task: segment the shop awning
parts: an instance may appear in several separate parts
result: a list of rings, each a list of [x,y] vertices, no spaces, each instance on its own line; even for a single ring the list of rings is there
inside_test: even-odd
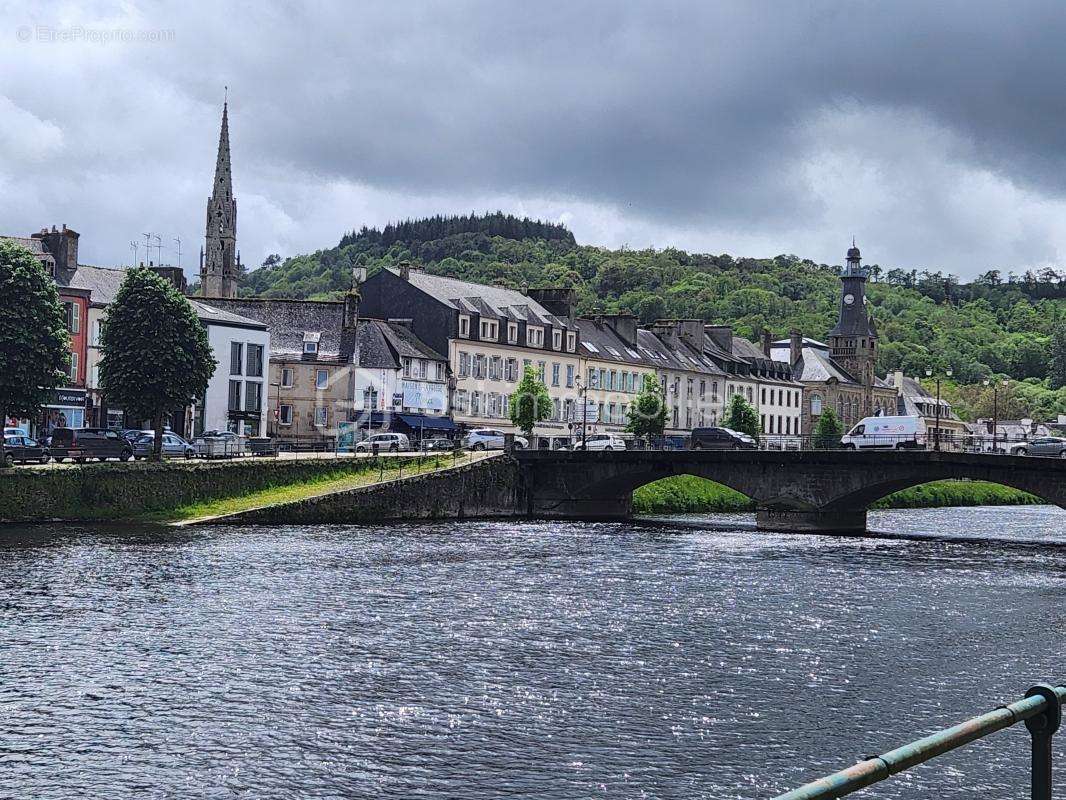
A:
[[[434,416],[415,414],[396,414],[395,417],[412,430],[417,430],[421,429],[429,431],[452,432],[457,430],[456,424],[449,418],[441,416]]]

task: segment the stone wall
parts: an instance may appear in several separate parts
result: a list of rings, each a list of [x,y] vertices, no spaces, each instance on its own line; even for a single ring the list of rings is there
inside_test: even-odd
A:
[[[0,522],[66,520],[119,520],[170,509],[199,501],[244,494],[252,491],[332,474],[355,473],[379,468],[377,459],[274,459],[264,458],[235,461],[106,463],[38,469],[12,469],[0,472]]]
[[[207,521],[201,524],[364,524],[390,520],[459,519],[517,516],[525,511],[519,472],[515,461],[505,456],[499,456],[458,467],[302,500],[239,513]]]

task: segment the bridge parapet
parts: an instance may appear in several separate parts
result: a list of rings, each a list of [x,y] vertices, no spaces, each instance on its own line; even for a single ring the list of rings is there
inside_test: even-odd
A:
[[[633,451],[620,452],[528,451],[515,453],[522,479],[527,513],[536,516],[585,519],[622,518],[632,514],[632,491],[649,482],[677,475],[693,475],[720,483],[751,497],[757,505],[757,526],[769,530],[809,530],[843,532],[865,530],[867,508],[873,501],[902,488],[943,479],[968,479],[990,481],[1027,491],[1066,509],[1066,460],[989,454],[925,451]]]

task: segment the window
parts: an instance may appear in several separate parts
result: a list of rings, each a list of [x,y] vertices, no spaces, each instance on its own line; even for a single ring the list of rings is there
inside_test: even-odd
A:
[[[763,404],[766,404],[767,400],[766,393],[766,389],[764,386],[761,390],[760,396],[761,400],[759,401]]]
[[[246,396],[245,399],[245,410],[249,412],[261,412],[262,392],[262,384],[258,382],[247,381],[245,387]]]
[[[600,388],[606,389],[608,388],[607,377],[607,372],[606,368],[600,368],[598,371],[598,384]]]
[[[324,369],[318,369],[316,372],[316,389],[326,389],[328,386],[328,371]]]
[[[489,360],[489,366],[488,377],[492,380],[500,380],[502,376],[503,364],[503,358],[500,356],[491,356]]]
[[[90,340],[89,344],[92,346],[100,346],[100,339],[102,331],[102,320],[94,320],[91,326]]]
[[[229,380],[228,411],[237,411],[241,410],[241,402],[242,382],[238,380]]]
[[[279,424],[285,426],[289,426],[292,424],[293,412],[293,406],[289,404],[283,404],[279,406]]]
[[[471,415],[476,416],[480,416],[481,406],[481,393],[477,391],[473,391],[471,394]]]
[[[294,385],[294,370],[291,368],[283,368],[281,372],[281,388],[292,388]]]
[[[572,352],[576,352],[576,333],[572,332],[567,332],[567,351]]]
[[[552,345],[553,349],[558,350],[562,349],[562,330],[553,330],[552,337]]]
[[[465,414],[469,407],[469,393],[465,390],[458,390],[455,395],[455,412]]]
[[[535,347],[542,347],[544,343],[544,331],[543,327],[537,326],[527,326],[527,345]]]
[[[686,388],[686,398],[692,398],[694,393],[694,378],[688,378]]]
[[[560,379],[561,365],[557,362],[552,362],[552,383],[551,385],[556,387],[560,385]]]
[[[459,336],[463,338],[469,338],[470,334],[470,317],[467,315],[459,315]]]
[[[609,403],[607,407],[607,415],[606,422],[611,423],[615,422],[616,407],[615,403]]]
[[[552,401],[552,414],[551,419],[554,421],[560,421],[561,417],[561,402],[559,398],[554,398]]]
[[[491,320],[482,320],[480,324],[480,338],[484,340],[489,340],[494,341],[498,340],[498,322]]]
[[[598,371],[594,368],[588,368],[588,379],[587,383],[589,388],[599,388],[598,375]]]
[[[376,409],[378,405],[378,400],[379,394],[375,386],[368,386],[363,393],[363,400],[364,410],[371,411]]]
[[[484,378],[486,370],[485,367],[485,356],[482,354],[475,354],[473,361],[472,377],[480,379]]]
[[[100,383],[100,368],[98,364],[92,367],[91,375],[91,379],[92,383],[90,388],[95,388],[99,387]]]
[[[537,370],[538,378],[542,383],[545,381],[546,367],[546,361],[537,361]]]
[[[612,391],[618,389],[617,378],[617,371],[612,369],[608,374],[607,388]]]
[[[255,344],[248,344],[247,349],[246,376],[251,377],[263,377],[263,346]]]
[[[458,377],[467,377],[470,372],[470,355],[466,352],[460,351],[458,355]]]
[[[517,359],[513,357],[509,357],[506,361],[505,368],[505,378],[507,381],[514,382],[518,380],[518,366]]]
[[[574,380],[575,374],[574,366],[569,363],[566,367],[566,387],[571,388],[574,386]]]
[[[517,322],[509,322],[507,328],[507,338],[508,342],[513,344],[518,342],[518,337],[519,327]]]
[[[66,317],[66,322],[69,333],[76,334],[80,331],[80,308],[77,303],[71,302],[65,302],[64,306]]]
[[[499,394],[495,393],[489,393],[487,396],[487,415],[493,418],[497,418],[501,416],[501,398]]]
[[[318,354],[318,341],[304,341],[304,348],[303,352],[306,354]]]
[[[70,361],[69,378],[72,383],[76,383],[78,379],[79,369],[78,358],[79,360],[79,354],[75,352],[70,352]]]
[[[314,423],[316,427],[325,427],[328,423],[328,408],[323,406],[316,406],[314,412]]]
[[[230,375],[241,375],[243,364],[243,344],[239,342],[231,342],[230,371]]]
[[[412,371],[412,359],[409,357],[403,357],[402,360],[403,377],[411,377]]]

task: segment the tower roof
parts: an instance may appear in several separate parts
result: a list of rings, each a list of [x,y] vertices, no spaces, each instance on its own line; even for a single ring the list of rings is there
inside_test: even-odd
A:
[[[233,197],[232,182],[231,161],[228,124],[228,102],[224,102],[219,142],[216,161],[216,169],[212,197],[216,199],[228,199]]]

